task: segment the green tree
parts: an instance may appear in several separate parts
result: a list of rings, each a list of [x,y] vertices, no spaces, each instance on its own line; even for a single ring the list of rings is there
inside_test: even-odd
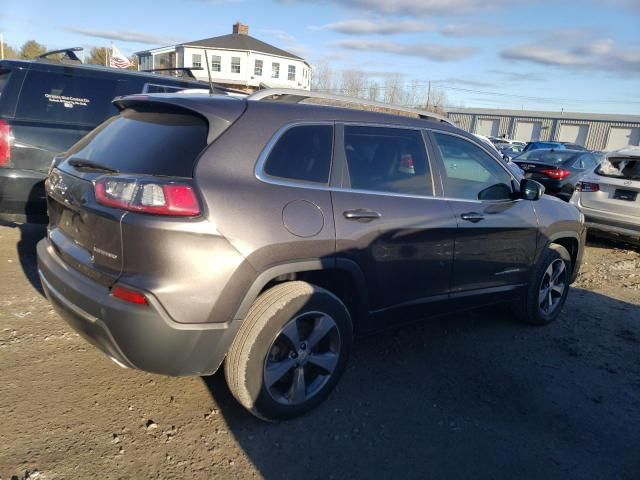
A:
[[[13,47],[9,45],[5,42],[4,44],[3,42],[3,49],[4,57],[2,58],[9,59],[14,59],[18,58],[18,53]]]
[[[44,45],[40,44],[34,40],[28,40],[21,46],[19,54],[20,58],[27,59],[33,59],[41,55],[46,52],[46,48]]]
[[[85,64],[92,64],[106,66],[106,61],[107,49],[104,47],[93,47],[85,58]]]

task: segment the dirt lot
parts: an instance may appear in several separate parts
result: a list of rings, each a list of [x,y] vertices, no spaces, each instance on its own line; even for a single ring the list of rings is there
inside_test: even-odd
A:
[[[640,252],[608,242],[589,245],[583,270],[558,322],[545,328],[525,327],[511,321],[502,307],[447,317],[359,342],[339,388],[321,408],[304,418],[281,425],[265,424],[248,415],[233,402],[219,374],[211,378],[168,378],[119,368],[72,332],[53,312],[41,294],[35,274],[34,245],[43,232],[42,228],[1,226],[0,235],[0,479],[115,478],[269,478],[549,478],[640,479]]]

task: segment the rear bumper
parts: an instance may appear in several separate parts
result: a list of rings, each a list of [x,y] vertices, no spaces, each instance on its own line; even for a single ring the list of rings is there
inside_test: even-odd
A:
[[[58,314],[79,334],[121,366],[167,375],[205,375],[214,373],[222,362],[239,326],[240,321],[223,324],[180,324],[170,319],[155,297],[148,295],[149,305],[145,307],[130,304],[112,297],[108,288],[90,279],[63,263],[46,237],[37,245],[39,275],[46,294]]]
[[[640,243],[640,216],[635,219],[626,215],[622,215],[611,212],[607,212],[593,209],[584,206],[579,202],[574,202],[576,206],[585,217],[585,225],[588,229],[611,235],[624,237]]]

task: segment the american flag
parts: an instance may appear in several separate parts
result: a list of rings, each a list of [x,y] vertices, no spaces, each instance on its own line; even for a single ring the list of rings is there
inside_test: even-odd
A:
[[[131,61],[125,56],[114,46],[112,46],[111,51],[109,62],[109,67],[115,68],[126,69],[132,65]]]

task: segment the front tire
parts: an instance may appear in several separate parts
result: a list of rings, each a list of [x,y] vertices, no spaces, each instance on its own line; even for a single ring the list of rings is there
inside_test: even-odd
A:
[[[305,282],[294,281],[277,285],[262,293],[253,304],[231,346],[225,362],[225,377],[232,393],[239,403],[259,418],[271,421],[287,420],[305,413],[320,404],[334,388],[345,369],[352,342],[353,332],[350,315],[344,304],[331,292]]]
[[[552,244],[544,252],[534,270],[533,277],[521,302],[514,306],[514,312],[520,321],[532,325],[547,325],[557,319],[567,298],[572,269],[571,257],[566,249],[560,245]]]

